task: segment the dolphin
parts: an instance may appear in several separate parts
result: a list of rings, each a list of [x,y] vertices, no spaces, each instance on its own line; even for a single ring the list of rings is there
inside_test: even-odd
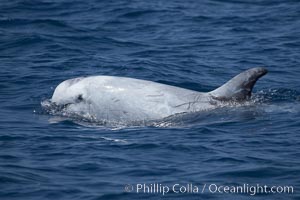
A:
[[[124,77],[106,76],[96,76],[82,77],[65,80],[57,86],[50,101],[51,103],[60,107],[66,112],[96,120],[100,120],[123,123],[150,120],[159,120],[180,113],[199,112],[214,109],[226,104],[226,102],[243,102],[250,99],[253,87],[258,79],[267,73],[266,69],[262,67],[256,67],[245,71],[237,75],[220,87],[212,91],[205,93],[182,88],[159,83],[150,81]]]

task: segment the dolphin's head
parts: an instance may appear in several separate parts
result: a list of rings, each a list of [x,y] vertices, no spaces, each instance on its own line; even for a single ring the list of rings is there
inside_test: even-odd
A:
[[[87,94],[86,92],[85,85],[81,83],[84,78],[80,77],[81,78],[70,79],[63,82],[58,85],[55,90],[52,97],[51,102],[58,106],[63,106],[65,107],[71,105],[80,104],[84,102],[86,98]]]

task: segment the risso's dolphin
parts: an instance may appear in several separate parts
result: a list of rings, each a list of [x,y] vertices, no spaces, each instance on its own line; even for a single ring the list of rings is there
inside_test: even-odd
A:
[[[180,113],[195,112],[214,109],[229,102],[240,102],[249,99],[254,85],[258,79],[267,73],[267,69],[260,67],[256,67],[243,72],[236,76],[220,87],[210,92],[204,93],[191,90],[149,81],[123,77],[105,76],[98,76],[82,77],[71,79],[64,81],[57,86],[51,99],[51,103],[62,107],[66,112],[75,114],[83,117],[87,117],[98,120],[104,120],[116,122],[128,122],[150,120],[156,120]]]

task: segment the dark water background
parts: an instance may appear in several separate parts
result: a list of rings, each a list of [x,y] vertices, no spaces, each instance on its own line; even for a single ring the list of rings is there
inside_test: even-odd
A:
[[[32,0],[0,0],[0,179],[0,199],[135,199],[162,199],[162,194],[140,194],[123,192],[125,184],[148,183],[160,183],[166,185],[192,183],[199,186],[212,183],[227,185],[255,184],[282,185],[294,185],[294,194],[241,195],[237,194],[212,194],[207,191],[203,194],[166,194],[165,199],[299,199],[300,181],[300,79],[300,2],[296,0],[228,0],[178,1],[164,0],[142,1],[122,1]],[[57,84],[66,79],[84,75],[116,75],[145,79],[200,91],[210,91],[244,70],[256,66],[266,66],[270,72],[257,83],[252,106],[224,109],[192,116],[177,120],[178,127],[134,127],[112,130],[105,127],[80,125],[71,121],[55,122],[52,116],[42,112],[41,101],[50,98]]]

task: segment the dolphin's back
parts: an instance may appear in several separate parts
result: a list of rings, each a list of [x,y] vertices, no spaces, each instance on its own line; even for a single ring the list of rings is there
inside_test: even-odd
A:
[[[93,100],[93,104],[97,105],[98,112],[94,114],[101,118],[105,116],[108,120],[113,119],[134,121],[144,119],[151,120],[163,118],[178,113],[196,111],[195,102],[206,99],[205,94],[190,90],[173,86],[158,83],[150,81],[136,79],[123,77],[103,76],[93,76],[81,80],[81,84],[88,85],[87,89],[89,96],[88,98]],[[208,102],[206,106],[210,106]]]

